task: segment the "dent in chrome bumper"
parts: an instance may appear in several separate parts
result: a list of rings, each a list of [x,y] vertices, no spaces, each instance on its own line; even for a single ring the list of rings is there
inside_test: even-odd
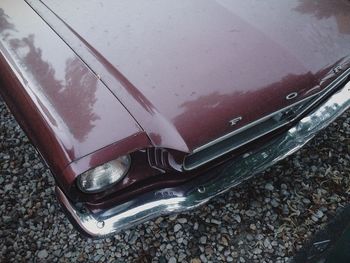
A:
[[[280,160],[290,155],[298,150],[315,136],[315,134],[326,127],[349,108],[350,104],[350,81],[342,89],[332,96],[315,110],[281,136],[268,143],[256,151],[240,157],[233,163],[225,167],[213,180],[205,182],[198,181],[185,184],[178,188],[164,189],[160,191],[145,194],[135,199],[104,212],[96,215],[88,212],[82,212],[73,205],[59,188],[55,188],[59,200],[72,222],[76,225],[87,235],[91,237],[102,237],[124,229],[161,215],[177,212],[189,210],[205,203],[212,198],[228,190],[254,175],[266,169]]]

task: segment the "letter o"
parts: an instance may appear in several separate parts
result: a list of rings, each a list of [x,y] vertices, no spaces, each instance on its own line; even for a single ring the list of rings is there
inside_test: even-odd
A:
[[[293,92],[293,93],[288,94],[286,97],[287,100],[291,100],[297,98],[298,97],[298,93],[297,92]]]

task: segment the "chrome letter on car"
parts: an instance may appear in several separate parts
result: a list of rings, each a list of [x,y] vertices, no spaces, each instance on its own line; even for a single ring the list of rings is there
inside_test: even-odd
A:
[[[286,97],[287,100],[291,100],[296,98],[300,95],[296,92],[295,92],[288,94]]]
[[[239,121],[240,122],[242,119],[243,121],[243,117],[240,116],[234,119],[229,121],[230,125],[233,126],[237,125]]]

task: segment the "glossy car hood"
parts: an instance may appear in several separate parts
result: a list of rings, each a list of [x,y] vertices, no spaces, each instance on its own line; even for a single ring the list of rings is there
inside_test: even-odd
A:
[[[156,1],[110,0],[106,1],[66,0],[45,0],[41,1],[28,1],[38,12],[90,67],[120,100],[148,134],[155,145],[186,151],[190,151],[210,141],[235,130],[250,122],[313,94],[325,87],[319,85],[322,79],[330,77],[331,68],[350,55],[350,6],[348,1],[320,0],[316,1],[302,0],[277,1],[273,0],[260,1],[256,0],[235,1],[227,0]],[[291,100],[285,98],[292,93],[298,93],[297,97]],[[237,118],[242,120],[232,126],[230,121]]]

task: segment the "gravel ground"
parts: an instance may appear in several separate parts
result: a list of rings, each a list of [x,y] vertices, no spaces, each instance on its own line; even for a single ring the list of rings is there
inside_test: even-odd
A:
[[[275,166],[258,177],[243,184],[195,211],[174,216],[158,218],[104,240],[91,240],[82,238],[73,228],[60,209],[54,194],[54,181],[50,173],[41,162],[36,152],[0,99],[0,262],[69,262],[73,261],[84,262],[193,262],[287,262],[311,236],[334,217],[337,211],[349,203],[350,197],[350,112],[348,112],[299,152]]]

